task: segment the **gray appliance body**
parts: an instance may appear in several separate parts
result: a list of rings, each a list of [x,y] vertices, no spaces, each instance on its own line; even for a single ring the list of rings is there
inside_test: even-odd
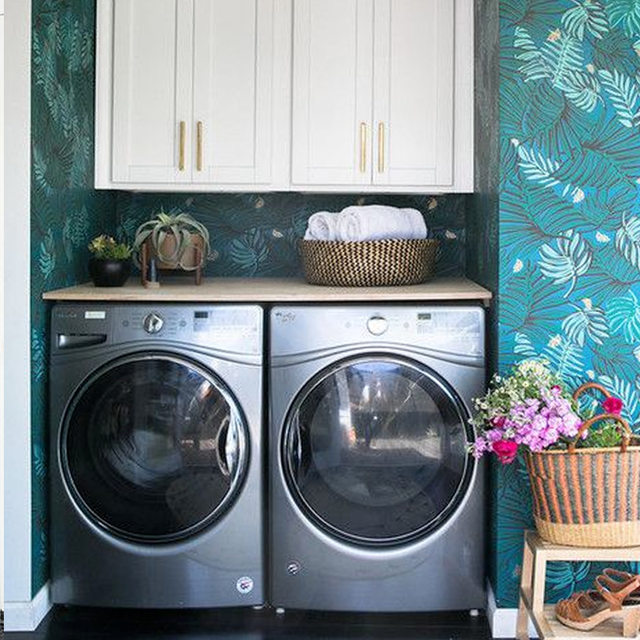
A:
[[[147,608],[190,608],[258,605],[264,602],[262,443],[263,311],[256,306],[76,304],[56,304],[52,314],[50,407],[51,427],[51,591],[54,604]]]
[[[271,313],[270,392],[270,602],[278,608],[373,612],[398,612],[472,609],[485,607],[484,469],[465,450],[474,435],[469,421],[473,398],[482,394],[485,387],[485,313],[480,307],[355,306],[276,306]]]

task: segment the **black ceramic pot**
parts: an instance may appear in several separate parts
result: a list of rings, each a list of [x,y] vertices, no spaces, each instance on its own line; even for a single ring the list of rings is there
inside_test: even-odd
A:
[[[89,262],[89,273],[96,287],[119,287],[125,284],[131,273],[131,260],[115,260],[91,258]]]

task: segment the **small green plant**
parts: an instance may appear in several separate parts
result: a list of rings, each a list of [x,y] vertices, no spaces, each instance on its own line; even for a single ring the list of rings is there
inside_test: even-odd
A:
[[[130,258],[132,254],[132,250],[131,246],[125,243],[118,243],[113,237],[103,234],[93,239],[88,247],[94,258],[101,260],[126,260]]]
[[[623,439],[617,424],[613,422],[606,422],[599,428],[590,430],[586,439],[578,443],[579,448],[615,448],[621,446]]]
[[[178,266],[185,270],[195,270],[203,265],[207,259],[210,252],[210,236],[206,227],[188,214],[180,212],[172,212],[166,213],[162,210],[155,217],[139,226],[135,234],[134,249],[137,257],[144,242],[150,242],[159,260],[165,264]],[[193,239],[196,235],[202,238],[203,250],[200,256],[199,264],[192,266],[183,264],[183,257],[185,253],[193,244]],[[165,248],[165,241],[172,236],[174,241],[168,244],[169,249]]]

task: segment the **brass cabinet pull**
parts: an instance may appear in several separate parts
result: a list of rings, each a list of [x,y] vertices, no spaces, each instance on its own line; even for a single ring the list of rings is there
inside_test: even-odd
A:
[[[203,169],[203,122],[198,120],[197,125],[197,171],[201,172]]]
[[[179,145],[179,170],[184,172],[185,168],[185,155],[186,133],[186,122],[181,120],[179,127],[179,138],[180,136]]]
[[[367,125],[364,121],[360,125],[360,172],[365,174],[367,165]]]
[[[380,122],[378,128],[378,173],[384,173],[385,169],[385,124],[382,122]]]

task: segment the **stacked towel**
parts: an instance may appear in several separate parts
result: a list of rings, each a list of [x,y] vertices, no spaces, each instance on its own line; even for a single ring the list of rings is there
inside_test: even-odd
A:
[[[307,229],[305,236],[305,240],[315,240],[332,241],[337,239],[337,233],[338,213],[326,212],[319,212],[312,215],[309,219]]]
[[[423,215],[415,209],[405,209],[376,205],[370,206],[358,206],[348,207],[340,213],[337,225],[337,239],[343,241],[361,241],[391,239],[426,239],[428,232]]]
[[[393,207],[377,205],[369,206],[349,206],[339,213],[325,212],[318,212],[310,217],[305,235],[305,240],[342,241],[361,241],[391,239],[425,239],[429,234],[422,214],[414,209],[401,209]]]

